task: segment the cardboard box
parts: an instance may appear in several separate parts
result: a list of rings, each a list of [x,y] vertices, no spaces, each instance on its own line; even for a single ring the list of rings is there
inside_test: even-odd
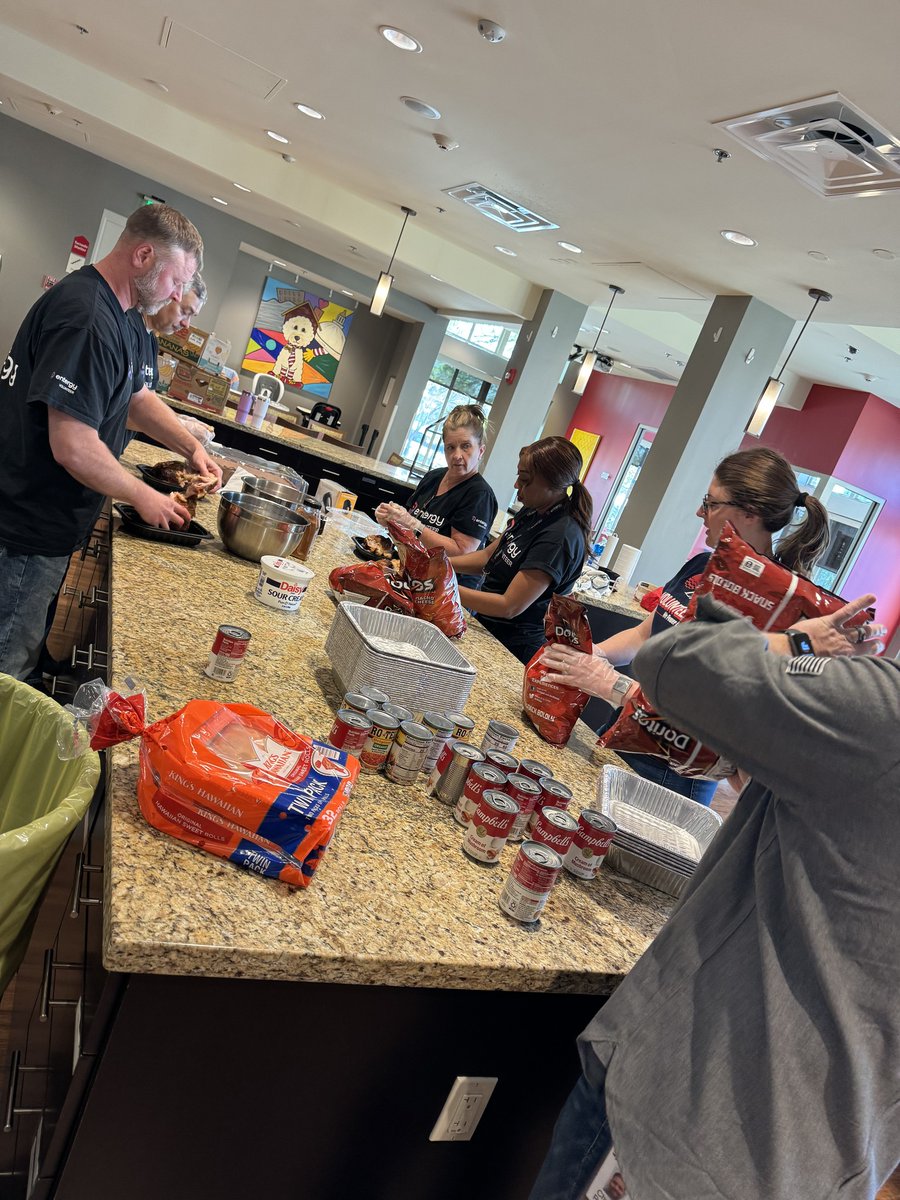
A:
[[[167,393],[173,379],[175,372],[179,365],[179,360],[173,355],[166,353],[160,353],[158,357],[158,372],[159,376],[157,389],[159,393]]]
[[[231,351],[231,342],[226,339],[218,338],[214,332],[208,338],[199,365],[217,374],[218,369],[226,365],[227,359]]]
[[[229,391],[228,381],[224,378],[213,375],[187,363],[178,363],[168,390],[168,395],[172,398],[194,405],[205,410],[220,413],[224,411]]]
[[[210,335],[206,332],[194,327],[177,330],[169,337],[159,336],[158,340],[160,352],[167,352],[184,361],[198,364],[203,355]]]

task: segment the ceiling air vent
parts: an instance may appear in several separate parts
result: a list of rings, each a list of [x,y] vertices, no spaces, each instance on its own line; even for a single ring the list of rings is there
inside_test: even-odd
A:
[[[888,132],[839,93],[714,123],[761,157],[776,163],[818,194],[825,197],[877,194],[900,187],[900,139]]]
[[[559,229],[558,225],[534,213],[523,206],[476,182],[472,182],[446,189],[444,193],[473,207],[489,218],[500,223],[513,232],[521,232]]]

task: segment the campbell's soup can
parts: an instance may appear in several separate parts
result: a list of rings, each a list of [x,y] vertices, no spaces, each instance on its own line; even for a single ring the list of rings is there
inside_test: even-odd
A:
[[[228,682],[234,681],[237,675],[252,635],[245,629],[228,625],[220,625],[218,629],[210,652],[208,664],[204,669],[205,673],[213,679]]]
[[[499,856],[507,841],[518,811],[518,805],[512,797],[501,791],[490,789],[483,793],[477,804],[471,821],[467,827],[461,848],[467,856],[484,865],[494,866],[499,865]]]
[[[491,719],[488,723],[481,745],[482,751],[497,750],[509,753],[515,745],[520,735],[520,731],[514,727],[495,719]]]
[[[519,813],[509,839],[516,842],[524,840],[529,819],[541,796],[541,786],[537,781],[519,773],[513,773],[508,776],[504,790],[516,799],[519,805]]]
[[[478,802],[486,790],[504,790],[507,777],[500,769],[485,761],[472,764],[466,776],[463,790],[457,800],[453,815],[459,824],[467,826],[470,822]]]
[[[414,720],[413,715],[409,710],[404,707],[389,702],[381,705],[382,710],[397,718],[400,723]]]
[[[553,886],[562,868],[563,860],[556,852],[548,846],[526,840],[520,847],[511,871],[500,894],[498,902],[501,909],[510,917],[525,924],[533,924],[538,920]]]
[[[520,759],[519,772],[528,776],[540,782],[545,778],[549,778],[553,777],[553,770],[547,765],[536,760],[524,759]]]
[[[448,712],[446,715],[448,719],[452,721],[454,725],[454,739],[464,741],[470,744],[475,725],[474,720],[467,716],[460,713]]]
[[[421,723],[433,734],[423,766],[422,770],[430,774],[435,765],[439,755],[453,737],[454,725],[444,714],[426,710],[423,714]]]
[[[565,810],[550,806],[536,809],[529,827],[529,840],[548,846],[555,851],[564,859],[578,829],[578,820]]]
[[[429,786],[433,795],[443,803],[449,806],[455,805],[461,796],[468,773],[472,765],[483,761],[483,755],[479,749],[467,743],[450,741],[446,744],[437,761],[429,779]]]
[[[581,879],[593,879],[597,874],[617,830],[615,822],[604,814],[596,810],[585,809],[579,816],[578,826],[564,860],[565,869],[574,876]]]
[[[422,768],[432,737],[431,731],[421,724],[411,721],[404,721],[400,725],[389,753],[385,768],[386,777],[396,783],[407,784],[415,782]]]
[[[519,760],[514,756],[506,752],[497,750],[489,750],[485,752],[486,760],[503,771],[506,775],[518,772],[519,764]]]
[[[349,692],[344,695],[341,708],[346,709],[350,709],[365,714],[371,708],[375,706],[373,702],[368,697],[362,693],[355,693]]]
[[[365,697],[374,705],[378,707],[382,707],[389,702],[389,696],[382,691],[373,687],[366,686],[358,688],[358,694]]]
[[[541,795],[536,806],[529,819],[527,835],[530,839],[534,824],[541,810],[546,807],[555,807],[566,811],[572,799],[572,792],[567,786],[554,778],[543,778],[539,781],[541,786]]]
[[[359,756],[361,767],[368,771],[378,771],[384,766],[401,723],[394,717],[377,709],[369,709],[366,715],[372,725]]]
[[[365,744],[372,727],[372,722],[368,717],[352,709],[341,709],[337,713],[331,730],[326,740],[330,745],[358,756]]]

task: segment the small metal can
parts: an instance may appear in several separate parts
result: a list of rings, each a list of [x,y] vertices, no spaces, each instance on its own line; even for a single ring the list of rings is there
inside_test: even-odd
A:
[[[529,826],[529,840],[548,846],[556,851],[564,860],[578,828],[578,820],[564,809],[548,806],[536,809]]]
[[[514,756],[506,752],[495,750],[489,750],[485,752],[485,759],[508,775],[509,774],[518,772],[519,760]]]
[[[528,776],[533,779],[540,781],[544,779],[553,777],[553,771],[549,766],[535,760],[525,759],[520,759],[519,772]]]
[[[412,721],[404,721],[400,725],[389,753],[385,768],[385,776],[394,783],[407,784],[415,782],[422,768],[432,737],[431,731],[424,726]]]
[[[373,702],[366,697],[363,693],[355,693],[349,692],[344,695],[341,707],[344,709],[350,709],[365,714],[371,708],[375,706]]]
[[[563,865],[561,857],[550,847],[526,840],[520,847],[511,871],[499,896],[499,907],[510,917],[524,924],[536,924]]]
[[[397,718],[400,723],[413,720],[413,714],[407,709],[401,706],[389,702],[381,705],[382,710]]]
[[[490,789],[484,792],[479,800],[463,838],[462,849],[467,856],[484,865],[493,866],[499,865],[499,856],[507,841],[518,811],[518,805],[512,797],[501,791]]]
[[[463,789],[458,797],[454,811],[454,818],[459,824],[466,826],[470,823],[477,804],[484,792],[491,789],[504,790],[507,777],[499,768],[483,761],[472,764],[466,776]]]
[[[572,792],[565,784],[554,778],[544,778],[539,781],[541,788],[541,795],[530,818],[527,833],[527,837],[531,838],[536,820],[543,808],[554,807],[566,812],[572,799]]]
[[[617,826],[613,820],[597,810],[582,810],[578,823],[578,827],[564,860],[565,869],[577,878],[589,880],[595,878],[617,830]]]
[[[454,723],[454,738],[471,744],[471,738],[475,727],[475,723],[473,719],[461,713],[447,712],[446,717]]]
[[[519,813],[509,839],[515,841],[521,841],[525,839],[529,819],[541,796],[541,785],[537,781],[519,773],[513,773],[508,776],[504,790],[516,799],[519,805]]]
[[[365,686],[358,689],[358,694],[364,696],[371,701],[374,706],[382,707],[389,702],[389,696],[385,693],[377,688]]]
[[[455,805],[462,792],[468,772],[472,765],[483,761],[483,755],[479,749],[466,743],[449,741],[445,746],[438,758],[429,779],[429,787],[433,795],[446,805]]]
[[[243,628],[222,624],[218,629],[210,652],[208,664],[204,669],[206,674],[213,679],[231,683],[236,677],[252,635]]]
[[[430,774],[441,752],[453,737],[454,726],[452,721],[441,713],[430,711],[423,712],[421,723],[434,735],[421,770]]]
[[[361,751],[372,728],[372,722],[367,716],[353,709],[341,709],[337,713],[331,730],[327,738],[328,744],[356,755]]]
[[[481,745],[482,751],[497,750],[509,753],[515,745],[521,733],[514,727],[492,718],[488,723]]]
[[[372,726],[359,756],[361,767],[367,771],[378,771],[384,766],[400,725],[399,721],[394,717],[377,709],[370,709],[366,715]]]

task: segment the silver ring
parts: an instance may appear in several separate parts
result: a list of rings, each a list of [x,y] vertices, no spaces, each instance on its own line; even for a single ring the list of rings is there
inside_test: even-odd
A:
[[[869,628],[867,624],[863,624],[858,628],[856,640],[857,644],[861,644],[868,638]]]

